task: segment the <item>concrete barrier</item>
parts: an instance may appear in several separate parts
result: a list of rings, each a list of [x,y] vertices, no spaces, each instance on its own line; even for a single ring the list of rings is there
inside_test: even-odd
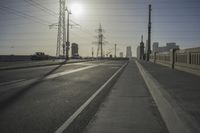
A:
[[[180,50],[172,49],[168,52],[156,53],[152,53],[150,56],[150,61],[154,63],[159,64],[170,67],[171,68],[183,71],[197,75],[199,75],[200,77],[200,47],[196,47],[198,48],[193,48]]]
[[[174,56],[175,57],[174,60],[174,68],[179,70],[188,72],[194,74],[199,75],[200,77],[200,47],[198,48],[194,48],[182,50],[179,50],[175,51]]]

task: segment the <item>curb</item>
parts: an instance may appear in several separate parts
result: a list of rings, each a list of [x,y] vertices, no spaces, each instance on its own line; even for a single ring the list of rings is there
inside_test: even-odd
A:
[[[97,91],[83,104],[62,124],[54,133],[81,133],[85,127],[89,122],[98,109],[98,108],[106,96],[109,92],[111,88],[123,71],[126,66],[127,66],[128,62],[125,64],[112,75]]]
[[[166,92],[160,83],[149,74],[138,61],[135,61],[142,76],[155,102],[167,127],[170,133],[200,133],[200,129],[199,126],[194,118],[190,115],[184,111],[182,110],[180,106],[176,104],[176,101],[172,98],[168,92]]]

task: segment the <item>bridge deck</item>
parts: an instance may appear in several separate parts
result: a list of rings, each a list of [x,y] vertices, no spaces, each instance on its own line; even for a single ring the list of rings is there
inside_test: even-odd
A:
[[[154,133],[158,132],[167,133],[168,131],[162,119],[155,103],[145,84],[145,83],[133,59],[128,65],[119,79],[117,83],[113,86],[112,90],[106,99],[93,119],[89,124],[85,131],[87,133],[148,133]]]

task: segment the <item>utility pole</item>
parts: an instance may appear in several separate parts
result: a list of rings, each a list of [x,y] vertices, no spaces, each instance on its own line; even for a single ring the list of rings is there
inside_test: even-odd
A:
[[[149,59],[151,51],[151,13],[152,9],[151,8],[151,3],[149,6],[149,17],[148,30],[148,43],[147,56],[147,61],[149,61]]]
[[[67,14],[67,36],[66,49],[66,60],[70,59],[69,58],[69,49],[70,45],[69,38],[69,16],[71,13],[72,12],[67,9],[69,8],[66,8]]]
[[[92,46],[92,59],[94,56],[94,48]]]
[[[116,48],[117,44],[115,44],[115,51],[114,56],[116,59]]]

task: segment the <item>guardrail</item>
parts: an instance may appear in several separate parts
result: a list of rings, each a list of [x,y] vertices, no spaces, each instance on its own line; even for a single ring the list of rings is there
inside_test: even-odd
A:
[[[151,54],[150,57],[150,61],[155,63],[170,67],[174,69],[185,71],[191,73],[198,75],[200,75],[200,47],[196,47],[198,48],[192,48],[180,50],[174,49],[172,49],[168,52],[157,53],[157,52]]]

